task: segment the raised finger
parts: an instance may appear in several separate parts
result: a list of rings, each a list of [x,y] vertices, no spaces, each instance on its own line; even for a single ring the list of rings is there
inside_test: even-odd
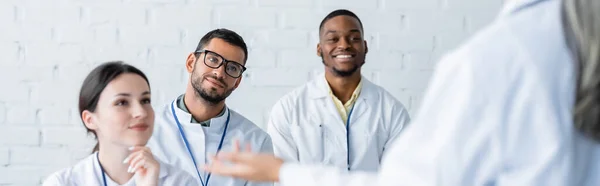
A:
[[[131,154],[125,159],[124,159],[123,163],[129,163],[131,160],[137,153],[142,152],[146,152],[151,154],[150,149],[144,146],[133,146],[128,148],[131,152]]]
[[[235,139],[237,140],[234,140],[233,145],[233,150],[232,152],[236,153],[240,151],[240,147],[239,140]]]
[[[134,172],[134,166],[138,164],[138,163],[144,159],[144,152],[140,151],[138,152],[136,152],[132,153],[132,157],[129,163],[128,173],[129,172]]]
[[[143,158],[141,159],[131,166],[132,170],[131,168],[131,173],[135,173],[136,172],[145,170],[147,168],[146,165],[147,164],[145,159]]]
[[[138,152],[133,152],[129,154],[123,161],[124,164],[130,164],[130,163],[134,157],[138,155],[140,153]]]
[[[212,157],[212,162],[210,165],[206,165],[203,167],[204,171],[209,172],[215,173],[221,175],[231,176],[235,176],[239,174],[238,169],[239,168],[235,168],[235,165],[225,165],[225,163],[224,163],[216,157]]]
[[[250,143],[246,143],[245,148],[246,149],[245,152],[252,152],[251,145]]]

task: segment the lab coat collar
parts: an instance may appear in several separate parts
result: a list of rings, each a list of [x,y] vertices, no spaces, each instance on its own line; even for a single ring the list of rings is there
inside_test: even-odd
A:
[[[326,80],[324,72],[314,76],[308,86],[308,92],[309,98],[319,102],[329,113],[333,117],[340,118],[339,122],[343,122],[340,117],[338,112],[330,96],[329,91],[330,90],[329,85]],[[355,103],[355,110],[350,118],[349,117],[350,122],[353,122],[368,110],[369,110],[370,105],[377,104],[378,96],[376,85],[368,80],[363,76],[361,76],[362,86],[360,93]],[[345,125],[333,125],[338,127],[342,127]],[[346,129],[340,129],[342,131]]]
[[[500,17],[504,17],[523,9],[538,3],[541,2],[546,1],[548,0],[508,0],[508,2],[506,2],[500,12]]]
[[[100,179],[102,179],[102,173],[100,167],[99,167],[100,165],[97,158],[98,152],[93,153],[95,154],[90,155],[89,159],[90,158],[92,159],[93,167],[94,172],[96,172],[96,176],[99,176]],[[167,167],[165,167],[163,162],[162,162],[158,159],[155,160],[160,164],[159,175],[159,179],[161,179],[167,176],[168,174]],[[108,176],[107,179],[109,179]]]
[[[182,125],[200,125],[198,124],[194,124],[190,123],[192,116],[191,114],[181,109],[177,106],[177,99],[173,100],[175,101],[172,101],[170,106],[169,107],[169,112],[171,112],[171,108],[170,108],[172,105],[175,109],[175,112],[179,121]],[[218,130],[223,129],[226,120],[228,115],[229,115],[230,109],[226,106],[225,105],[226,110],[224,114],[218,117],[214,118],[211,119],[211,124],[209,127],[205,127],[205,129],[213,130]],[[173,119],[174,121],[174,118],[170,118]]]
[[[329,86],[325,78],[325,73],[321,73],[312,78],[313,83],[310,84],[308,88],[313,91],[309,91],[310,98],[315,99],[320,99],[322,98],[329,97]],[[357,101],[362,99],[371,100],[375,98],[377,94],[373,91],[375,90],[373,86],[375,86],[374,84],[361,75],[362,87]],[[314,87],[309,87],[312,86]]]

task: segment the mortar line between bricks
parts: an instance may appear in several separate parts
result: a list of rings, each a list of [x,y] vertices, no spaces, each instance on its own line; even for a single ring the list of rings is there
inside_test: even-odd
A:
[[[376,10],[382,10],[382,12],[385,8],[385,0],[376,0],[378,1],[376,6]]]
[[[83,22],[84,14],[84,9],[82,5],[81,7],[77,8],[79,9],[78,22],[81,24]]]
[[[284,12],[279,12],[278,10],[275,14],[276,18],[276,28],[280,29],[284,29],[285,25],[285,21]]]
[[[6,165],[8,165],[6,166],[10,165],[10,164],[13,160],[12,159],[12,149],[8,148],[7,152],[8,150],[8,159],[7,157],[8,161]]]
[[[466,16],[463,16],[462,19],[462,31],[464,32],[468,32],[469,28],[467,27],[469,27],[468,22],[468,20]]]
[[[38,145],[36,146],[42,147],[43,141],[42,131],[40,130],[36,131],[38,132],[38,138],[39,136],[38,141]]]
[[[18,20],[18,16],[19,18],[18,13],[18,8],[17,6],[13,6],[13,23],[16,23]]]
[[[120,31],[120,27],[116,27],[115,33],[116,31],[115,35],[116,39],[115,37],[116,45],[120,45],[121,44],[120,37],[121,37],[120,34],[121,34]]]

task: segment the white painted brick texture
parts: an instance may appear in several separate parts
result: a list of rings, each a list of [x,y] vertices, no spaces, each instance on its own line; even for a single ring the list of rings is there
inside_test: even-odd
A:
[[[71,165],[89,154],[95,142],[92,136],[87,134],[80,121],[77,105],[79,89],[84,78],[90,70],[100,63],[113,60],[123,60],[142,69],[150,78],[153,95],[153,104],[157,110],[184,91],[188,76],[184,66],[187,55],[194,50],[198,41],[207,31],[222,27],[231,29],[241,34],[249,45],[248,69],[240,86],[227,101],[230,106],[260,126],[265,127],[271,107],[280,97],[308,80],[315,74],[323,71],[321,59],[315,54],[319,23],[326,14],[335,9],[347,8],[355,12],[362,20],[369,49],[363,73],[368,79],[384,87],[403,103],[413,115],[418,107],[435,63],[445,52],[461,43],[475,31],[494,19],[502,4],[501,0],[236,0],[35,0],[1,0],[0,5],[0,94],[0,186],[17,186],[39,185],[48,174]]]

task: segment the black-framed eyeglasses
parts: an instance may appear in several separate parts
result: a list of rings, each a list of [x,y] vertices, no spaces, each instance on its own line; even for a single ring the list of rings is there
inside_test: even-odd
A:
[[[201,53],[205,53],[203,60],[204,64],[208,67],[215,69],[216,69],[220,68],[224,63],[225,65],[225,73],[234,78],[239,78],[246,69],[246,67],[245,67],[239,63],[234,61],[227,60],[223,57],[217,53],[212,51],[206,50],[200,50],[195,52],[198,56]]]

